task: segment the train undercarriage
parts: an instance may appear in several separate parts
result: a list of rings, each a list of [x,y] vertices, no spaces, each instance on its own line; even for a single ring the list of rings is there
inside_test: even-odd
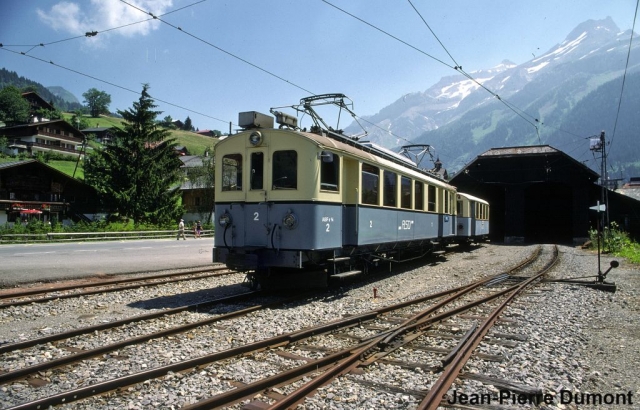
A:
[[[321,288],[333,285],[338,285],[368,274],[372,271],[384,269],[392,270],[393,265],[421,258],[430,254],[442,254],[447,243],[428,240],[414,241],[341,248],[333,250],[313,251],[278,251],[280,260],[288,260],[294,262],[294,266],[278,266],[273,263],[273,257],[276,251],[267,249],[255,250],[250,253],[229,254],[226,260],[227,265],[246,272],[245,284],[252,289],[298,289]],[[250,260],[256,264],[249,270],[245,263]],[[234,260],[242,260],[243,266],[234,266]],[[271,261],[268,265],[261,263],[266,260]]]

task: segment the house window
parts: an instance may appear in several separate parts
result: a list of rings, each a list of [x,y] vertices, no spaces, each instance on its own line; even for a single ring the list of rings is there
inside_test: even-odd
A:
[[[362,164],[362,171],[361,194],[361,201],[363,204],[378,205],[379,199],[378,200],[379,188],[379,168],[373,166],[368,164]]]
[[[272,183],[272,189],[297,189],[297,152],[293,150],[287,150],[283,151],[277,151],[273,153]]]
[[[222,191],[237,191],[242,190],[242,154],[230,154],[224,156],[222,162]]]

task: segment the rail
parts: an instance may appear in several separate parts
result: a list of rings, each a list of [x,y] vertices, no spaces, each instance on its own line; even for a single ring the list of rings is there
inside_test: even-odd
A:
[[[0,243],[43,242],[85,241],[121,240],[126,239],[150,239],[175,238],[178,234],[178,230],[159,230],[157,231],[124,231],[116,232],[112,231],[96,232],[61,232],[39,233],[13,234],[4,234],[0,235]],[[203,230],[200,237],[213,237],[214,230]],[[185,230],[185,236],[195,238],[195,233],[189,230]]]

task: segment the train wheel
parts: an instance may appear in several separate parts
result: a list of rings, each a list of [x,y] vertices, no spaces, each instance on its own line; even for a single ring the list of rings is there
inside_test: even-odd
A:
[[[243,282],[243,285],[249,288],[250,290],[255,291],[259,289],[260,287],[260,276],[257,270],[256,272],[250,273],[247,274]]]

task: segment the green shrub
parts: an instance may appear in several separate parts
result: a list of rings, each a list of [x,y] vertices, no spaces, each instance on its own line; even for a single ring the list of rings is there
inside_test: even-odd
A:
[[[604,252],[608,252],[616,256],[624,257],[632,263],[640,263],[640,245],[632,241],[627,233],[622,230],[616,222],[612,222],[609,227],[607,227],[603,230],[600,245],[601,250]],[[592,228],[589,232],[591,243],[591,248],[596,249],[598,242],[598,231]]]

